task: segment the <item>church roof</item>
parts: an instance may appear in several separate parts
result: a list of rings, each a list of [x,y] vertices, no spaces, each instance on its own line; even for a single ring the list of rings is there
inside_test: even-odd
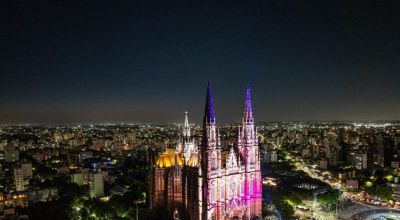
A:
[[[197,153],[192,153],[188,161],[187,162],[187,166],[194,167],[195,167],[199,166],[200,162],[199,164],[199,157]]]
[[[176,165],[178,166],[182,166],[183,164],[183,158],[181,154],[180,153],[176,153],[173,149],[166,149],[160,156],[157,161],[156,164],[156,166],[160,168],[164,168],[171,167]]]

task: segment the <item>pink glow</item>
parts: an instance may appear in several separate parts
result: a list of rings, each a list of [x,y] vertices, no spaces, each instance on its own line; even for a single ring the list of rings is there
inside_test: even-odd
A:
[[[172,211],[181,208],[187,210],[191,219],[196,220],[213,218],[226,220],[235,217],[252,219],[255,215],[261,217],[262,201],[262,189],[257,133],[254,124],[250,95],[250,87],[246,91],[245,111],[243,116],[242,125],[238,136],[237,145],[238,149],[231,149],[226,156],[225,164],[222,164],[222,156],[218,131],[215,123],[215,119],[213,101],[211,95],[211,88],[209,84],[207,90],[206,109],[204,117],[205,121],[203,129],[202,145],[198,148],[199,152],[188,152],[192,154],[197,153],[202,162],[196,166],[190,166],[185,163],[178,166],[173,166],[166,168],[156,168],[155,173],[163,178],[153,178],[156,182],[152,200],[155,206],[167,204],[167,210]],[[191,137],[186,137],[181,143],[183,145],[175,150],[176,154],[175,158],[180,157],[188,148]],[[180,172],[181,176],[176,179],[171,179],[167,177],[171,172],[175,172],[175,169],[186,170],[188,176],[183,176],[184,172]],[[190,131],[187,120],[187,114],[185,114],[185,130],[182,132]],[[170,181],[173,181],[176,187],[171,187]],[[163,185],[165,178],[168,178],[168,183]],[[181,180],[190,180],[189,183]],[[197,149],[196,145],[193,149]],[[185,201],[183,205],[181,201]]]

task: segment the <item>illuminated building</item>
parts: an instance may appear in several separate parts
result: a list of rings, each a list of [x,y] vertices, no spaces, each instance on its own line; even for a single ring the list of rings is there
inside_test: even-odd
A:
[[[15,188],[17,192],[26,190],[25,189],[25,184],[23,172],[23,169],[22,169],[20,164],[19,164],[14,167],[13,172]]]
[[[0,207],[4,208],[5,207],[28,207],[28,199],[27,195],[23,194],[15,193],[17,194],[0,194]]]
[[[150,184],[151,188],[150,196],[151,206],[166,209],[170,217],[178,210],[181,217],[194,220],[223,219],[257,219],[261,217],[262,201],[262,186],[260,168],[260,162],[257,133],[254,123],[249,87],[246,92],[245,110],[241,126],[239,128],[236,146],[231,146],[229,150],[223,151],[220,142],[219,132],[216,123],[210,85],[208,85],[201,143],[199,149],[190,134],[190,128],[186,113],[182,134],[175,149],[167,149],[160,155],[151,172]]]
[[[89,192],[91,197],[99,197],[104,196],[104,187],[103,174],[101,173],[91,173],[89,176]]]
[[[366,153],[358,152],[356,154],[355,152],[354,161],[353,159],[356,169],[359,170],[363,170],[367,169],[367,155]]]
[[[100,170],[91,171],[87,168],[83,168],[77,173],[71,174],[71,182],[78,184],[80,186],[88,186],[89,190],[89,193],[90,197],[99,197],[104,196],[104,181],[106,174]]]
[[[14,145],[10,144],[9,144],[4,147],[4,160],[7,162],[14,162],[19,160],[19,152]]]
[[[21,167],[23,172],[23,177],[24,179],[28,179],[32,178],[33,174],[32,169],[32,164],[31,162],[27,162],[25,161],[21,163]]]

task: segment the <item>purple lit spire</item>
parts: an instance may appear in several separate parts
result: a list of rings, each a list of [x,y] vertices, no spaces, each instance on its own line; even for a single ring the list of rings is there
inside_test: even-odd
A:
[[[251,101],[251,94],[250,87],[248,84],[246,91],[246,97],[245,110],[244,121],[247,122],[251,122],[252,124],[253,120],[253,117]]]
[[[208,124],[213,124],[215,123],[215,119],[214,110],[213,101],[211,93],[211,85],[209,81],[208,83],[207,89],[206,106],[205,111],[204,122]]]

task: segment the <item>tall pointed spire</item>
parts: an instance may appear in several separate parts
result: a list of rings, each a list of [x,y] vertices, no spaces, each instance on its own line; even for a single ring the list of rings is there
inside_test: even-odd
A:
[[[211,85],[209,81],[208,83],[207,90],[206,105],[205,110],[204,123],[209,124],[213,124],[215,123],[215,119],[214,110],[213,101],[211,93]]]
[[[186,138],[190,138],[191,134],[190,129],[188,118],[188,113],[189,112],[185,111],[185,119],[183,129],[183,136]]]
[[[246,91],[245,111],[244,116],[244,122],[247,123],[253,123],[254,119],[253,118],[252,108],[251,99],[251,92],[250,87],[248,84]]]

